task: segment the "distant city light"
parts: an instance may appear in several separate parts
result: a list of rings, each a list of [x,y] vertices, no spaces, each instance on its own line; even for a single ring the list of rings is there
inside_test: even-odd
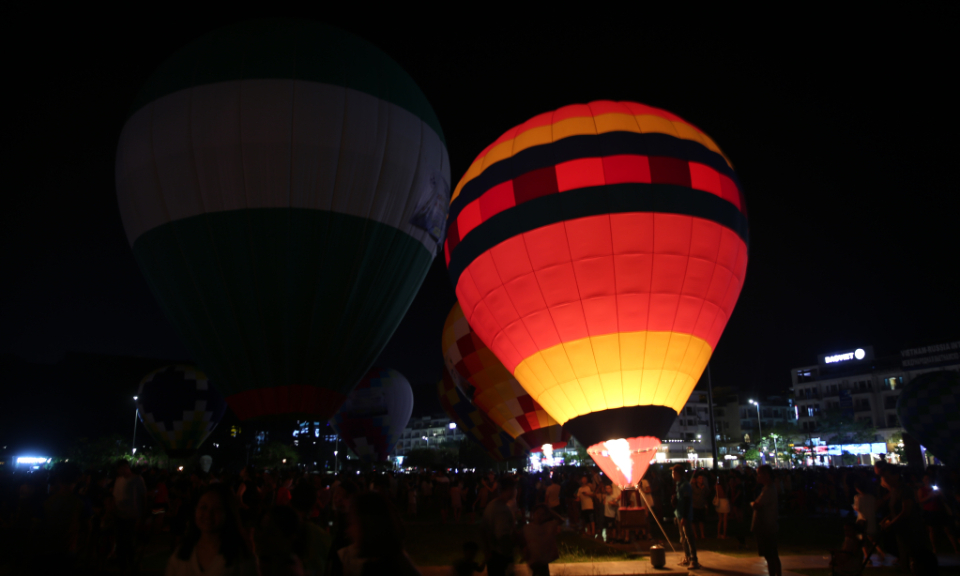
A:
[[[450,430],[456,429],[456,423],[452,422],[450,422],[448,426]]]
[[[27,464],[36,465],[48,463],[52,460],[51,458],[41,457],[17,457],[17,464]]]

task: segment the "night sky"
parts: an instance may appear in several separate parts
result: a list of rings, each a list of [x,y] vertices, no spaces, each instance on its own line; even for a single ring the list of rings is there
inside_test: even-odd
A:
[[[487,20],[395,13],[370,23],[372,8],[353,14],[290,14],[327,21],[373,42],[408,71],[432,103],[446,134],[454,184],[477,154],[504,131],[543,111],[595,99],[633,100],[670,110],[709,133],[733,162],[746,194],[751,230],[750,260],[745,288],[712,360],[714,383],[770,393],[787,389],[790,367],[815,363],[817,354],[871,344],[879,355],[960,336],[960,244],[957,139],[955,15],[953,11],[790,14],[706,14],[695,20],[687,12],[655,16],[643,12],[511,21],[495,13]],[[68,352],[189,360],[190,356],[147,289],[127,243],[117,206],[113,170],[118,137],[135,94],[154,69],[177,48],[218,26],[263,13],[193,14],[188,11],[150,15],[83,12],[54,21],[38,13],[8,16],[23,42],[7,55],[5,177],[0,227],[0,353],[33,362],[55,362]],[[435,385],[442,371],[440,329],[455,297],[440,256],[379,362],[407,374],[417,393],[416,413],[436,410]],[[42,404],[42,389],[21,396],[28,410]],[[88,398],[96,405],[100,391],[90,390]]]

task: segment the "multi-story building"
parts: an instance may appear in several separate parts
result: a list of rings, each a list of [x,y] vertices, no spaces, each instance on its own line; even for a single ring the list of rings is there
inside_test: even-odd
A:
[[[708,395],[706,391],[698,389],[693,392],[663,441],[658,460],[662,462],[681,461],[697,461],[698,466],[713,467],[712,441],[717,443],[718,467],[733,467],[740,463],[741,444],[758,441],[757,401],[759,402],[761,422],[764,430],[772,430],[777,423],[795,425],[794,409],[790,400],[779,396],[759,397],[751,403],[751,399],[730,388],[718,388],[714,394],[714,434],[710,434]]]
[[[791,369],[792,388],[801,430],[809,433],[822,431],[825,416],[829,413],[838,414],[877,429],[876,442],[889,442],[892,435],[902,430],[896,414],[896,403],[902,389],[915,377],[926,372],[945,369],[960,371],[960,340],[917,348],[902,350],[899,354],[877,357],[871,346],[820,355],[817,364]],[[821,443],[829,445],[831,438],[820,438]]]
[[[458,442],[465,437],[448,416],[433,415],[411,418],[407,426],[399,437],[394,454],[402,456],[411,449],[423,447],[433,447],[445,442]]]

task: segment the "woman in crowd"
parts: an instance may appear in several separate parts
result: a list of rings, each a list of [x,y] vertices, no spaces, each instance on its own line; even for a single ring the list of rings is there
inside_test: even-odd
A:
[[[258,560],[243,538],[236,497],[226,484],[217,483],[209,486],[202,492],[191,524],[179,547],[168,561],[165,576],[259,576]]]
[[[718,538],[725,539],[728,525],[728,518],[731,508],[725,484],[725,476],[718,476],[716,486],[715,499],[716,505],[715,506],[718,517],[717,532]]]
[[[350,501],[347,531],[359,562],[344,562],[344,575],[348,576],[348,564],[353,571],[356,566],[360,565],[359,576],[421,576],[404,551],[402,543],[403,535],[402,523],[392,503],[381,494],[373,492],[356,494]]]

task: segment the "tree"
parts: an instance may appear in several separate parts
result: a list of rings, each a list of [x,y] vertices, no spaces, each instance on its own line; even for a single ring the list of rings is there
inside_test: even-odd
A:
[[[744,455],[745,460],[749,462],[759,462],[761,457],[760,456],[760,451],[756,448],[749,448]]]
[[[280,442],[273,441],[267,443],[260,447],[257,453],[253,458],[254,465],[263,468],[276,468],[295,465],[298,461],[299,456],[294,448]]]
[[[849,415],[844,415],[841,409],[836,408],[824,410],[818,426],[818,433],[830,444],[857,444],[873,442],[876,437],[876,430],[872,422],[856,421]]]

